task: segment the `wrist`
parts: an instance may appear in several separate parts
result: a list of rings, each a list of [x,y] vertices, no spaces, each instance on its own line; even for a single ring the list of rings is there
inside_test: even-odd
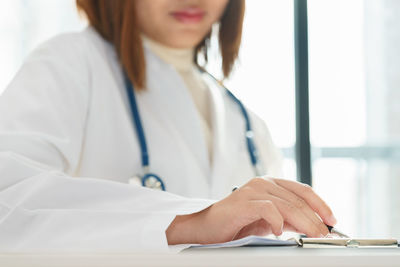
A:
[[[200,242],[199,236],[201,235],[200,231],[202,223],[201,222],[201,214],[204,210],[199,212],[191,214],[185,215],[180,215],[176,216],[169,226],[166,231],[166,235],[169,246],[170,245],[196,243]]]

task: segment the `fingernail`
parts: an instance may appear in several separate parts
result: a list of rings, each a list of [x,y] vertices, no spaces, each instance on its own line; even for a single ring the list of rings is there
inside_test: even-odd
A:
[[[329,217],[329,221],[332,226],[336,224],[337,222],[337,221],[334,215],[333,214]]]

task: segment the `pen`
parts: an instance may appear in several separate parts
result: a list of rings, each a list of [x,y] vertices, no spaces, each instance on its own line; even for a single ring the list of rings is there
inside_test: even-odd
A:
[[[349,236],[343,233],[337,229],[332,226],[330,226],[326,224],[325,224],[327,227],[330,233],[334,234],[342,238],[350,238]]]

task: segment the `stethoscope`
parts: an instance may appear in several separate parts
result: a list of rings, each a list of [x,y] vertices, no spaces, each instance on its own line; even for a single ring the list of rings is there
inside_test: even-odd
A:
[[[134,87],[130,81],[126,78],[126,87],[132,116],[140,147],[141,155],[142,173],[141,175],[137,175],[129,179],[129,183],[134,184],[140,184],[145,187],[165,191],[166,187],[160,176],[150,171],[150,165],[148,149],[145,135],[136,99]],[[254,135],[248,113],[242,102],[215,77],[211,74],[202,68],[199,68],[201,72],[206,74],[215,82],[225,90],[227,94],[239,107],[245,122],[245,136],[249,157],[256,176],[264,175],[262,167],[259,161],[257,149],[254,140]]]

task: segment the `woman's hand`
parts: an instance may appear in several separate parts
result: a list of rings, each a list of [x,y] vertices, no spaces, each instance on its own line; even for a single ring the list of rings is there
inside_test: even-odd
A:
[[[323,200],[307,185],[292,181],[270,178],[254,178],[224,199],[197,213],[187,215],[177,216],[166,231],[167,238],[170,245],[174,244],[193,243],[205,244],[225,242],[251,235],[266,235],[272,233],[278,236],[285,230],[294,231],[305,234],[310,237],[321,237],[330,233],[324,223],[332,226],[336,224],[336,220],[331,210]]]

